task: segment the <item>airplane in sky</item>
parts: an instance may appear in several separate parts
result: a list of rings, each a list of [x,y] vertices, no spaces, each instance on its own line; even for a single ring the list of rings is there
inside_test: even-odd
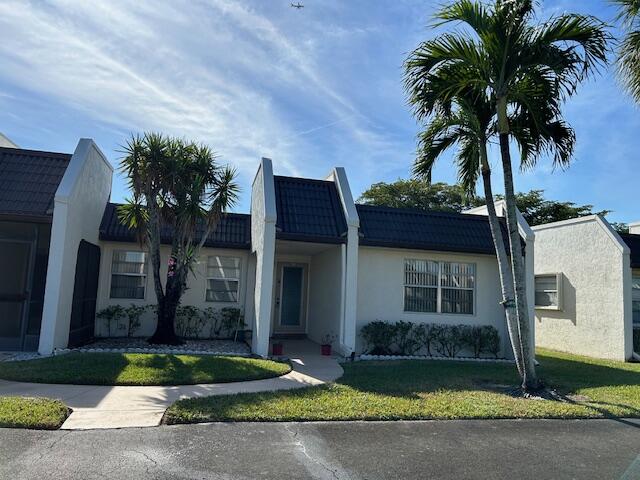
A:
[[[298,2],[299,3],[293,4],[295,3],[291,3],[291,7],[294,8],[299,9],[304,8],[304,5]]]

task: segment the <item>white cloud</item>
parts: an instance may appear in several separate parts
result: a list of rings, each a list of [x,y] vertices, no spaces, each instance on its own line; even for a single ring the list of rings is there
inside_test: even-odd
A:
[[[349,101],[327,80],[323,70],[316,64],[312,47],[291,41],[271,20],[241,3],[222,0],[202,2],[147,3],[132,0],[87,2],[80,0],[58,0],[48,3],[0,2],[0,56],[3,66],[0,77],[19,86],[89,114],[98,121],[112,124],[120,131],[158,130],[207,142],[247,176],[254,171],[259,155],[273,156],[283,173],[299,174],[304,160],[301,156],[309,147],[300,131],[312,132],[336,124],[353,140],[368,148],[379,148],[385,141]],[[319,125],[302,128],[290,122],[288,109],[277,103],[277,95],[286,96],[290,90],[292,97],[318,108]]]

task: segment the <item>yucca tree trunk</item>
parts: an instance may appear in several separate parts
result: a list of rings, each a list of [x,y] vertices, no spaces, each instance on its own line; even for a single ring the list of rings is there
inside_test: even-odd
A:
[[[526,280],[521,241],[517,220],[514,185],[509,145],[509,126],[506,100],[503,96],[497,103],[497,110],[500,150],[504,176],[505,196],[505,201],[507,209],[507,224],[509,233],[511,270],[513,274],[520,341],[520,346],[523,363],[522,382],[522,389],[526,392],[536,391],[539,386],[536,374],[531,338],[531,329],[529,321],[528,306],[526,295]]]
[[[521,341],[520,337],[514,292],[514,282],[498,217],[496,211],[491,182],[491,170],[488,162],[486,141],[480,148],[481,169],[489,223],[496,254],[500,280],[501,284],[502,302],[505,312],[506,324],[517,368],[521,378],[525,371],[520,345]]]

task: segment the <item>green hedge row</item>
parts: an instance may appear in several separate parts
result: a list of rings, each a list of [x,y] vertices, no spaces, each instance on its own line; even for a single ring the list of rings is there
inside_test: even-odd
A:
[[[484,355],[491,355],[497,359],[500,351],[500,337],[498,331],[492,326],[451,325],[428,323],[416,324],[405,321],[399,321],[394,323],[383,321],[374,321],[362,327],[359,334],[366,344],[367,353],[375,355],[416,355],[422,353],[431,356],[435,354],[452,358],[458,356],[463,352],[467,352],[469,356],[479,358]]]

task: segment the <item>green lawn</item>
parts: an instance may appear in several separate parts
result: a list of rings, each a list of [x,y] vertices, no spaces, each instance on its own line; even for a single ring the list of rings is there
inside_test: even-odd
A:
[[[8,380],[43,383],[102,385],[172,385],[206,383],[218,383],[261,379],[275,377],[288,373],[291,369],[288,364],[266,360],[227,356],[100,353],[70,353],[64,355],[20,362],[0,362],[0,378]]]
[[[180,400],[171,406],[165,416],[166,423],[189,423],[215,421],[281,421],[435,419],[500,418],[576,418],[613,416],[640,417],[640,365],[596,360],[548,351],[540,350],[537,357],[541,364],[538,371],[545,383],[567,397],[566,401],[538,400],[515,398],[507,394],[508,387],[517,384],[515,366],[509,364],[411,360],[386,362],[361,362],[344,364],[345,375],[334,384],[292,391]]]
[[[0,427],[10,428],[53,429],[58,429],[64,422],[70,413],[69,410],[61,401],[44,398],[4,397],[0,397]]]

